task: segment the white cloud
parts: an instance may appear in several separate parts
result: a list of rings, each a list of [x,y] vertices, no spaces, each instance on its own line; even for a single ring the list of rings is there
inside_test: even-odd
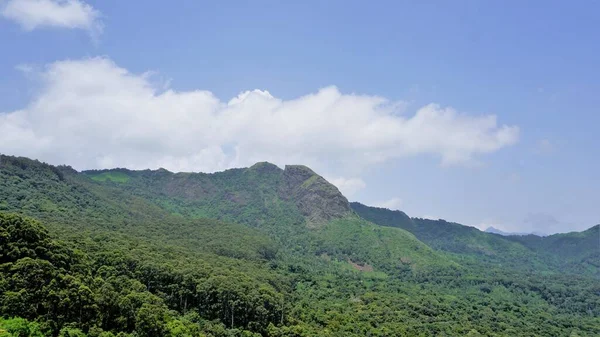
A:
[[[403,204],[403,200],[401,198],[395,197],[388,200],[378,203],[375,204],[375,206],[392,210],[400,210]]]
[[[366,183],[362,179],[358,178],[350,178],[338,177],[336,178],[327,178],[327,180],[337,187],[347,198],[354,195],[359,191],[366,187]]]
[[[0,5],[2,16],[19,24],[24,30],[29,31],[43,27],[55,27],[86,30],[95,36],[100,33],[102,29],[102,25],[100,21],[100,12],[85,2],[78,0],[9,0],[4,5]]]
[[[15,69],[25,74],[29,74],[33,72],[34,71],[34,67],[32,65],[26,64],[20,64],[16,66]]]
[[[518,128],[513,126],[498,126],[494,115],[472,116],[433,104],[422,107],[414,115],[398,114],[398,105],[381,97],[343,94],[335,87],[326,87],[314,93],[289,100],[273,97],[269,92],[257,90],[245,92],[227,102],[221,101],[209,91],[164,91],[150,81],[147,74],[133,74],[105,58],[69,60],[48,64],[38,77],[42,80],[40,91],[30,103],[21,110],[0,114],[0,152],[29,156],[55,164],[66,163],[79,169],[121,166],[135,169],[163,167],[172,170],[214,171],[236,166],[246,166],[265,159],[277,164],[303,163],[323,172],[338,172],[340,167],[358,172],[363,167],[406,156],[431,155],[439,157],[444,165],[463,165],[475,162],[480,155],[491,153],[516,142],[518,138]],[[349,179],[337,183],[350,192],[361,187],[360,179]]]

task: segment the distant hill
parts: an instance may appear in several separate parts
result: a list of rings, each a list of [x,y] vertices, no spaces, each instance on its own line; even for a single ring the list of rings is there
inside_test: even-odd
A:
[[[600,276],[600,269],[597,262],[589,262],[600,254],[600,247],[599,236],[594,234],[594,227],[585,232],[577,233],[557,234],[545,237],[533,235],[509,236],[502,236],[495,233],[483,232],[476,228],[446,221],[417,218],[410,218],[404,212],[368,206],[353,202],[351,206],[360,216],[379,225],[402,228],[414,234],[417,238],[435,249],[451,253],[461,260],[483,262],[495,265],[511,266],[516,269],[527,270],[562,271],[569,270],[576,273],[586,273],[591,275]]]
[[[582,273],[589,272],[598,276],[600,268],[600,224],[581,232],[575,232],[555,234],[543,237],[533,235],[517,236],[511,236],[507,237],[509,240],[520,243],[539,254],[551,257],[560,261],[570,269]]]

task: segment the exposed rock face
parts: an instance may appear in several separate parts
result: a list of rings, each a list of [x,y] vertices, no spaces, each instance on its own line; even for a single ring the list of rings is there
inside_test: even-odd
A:
[[[310,227],[315,227],[333,219],[342,217],[353,214],[348,201],[336,187],[307,167],[300,165],[285,165],[283,184],[280,193],[282,198],[288,200],[292,200],[297,206],[300,211],[307,219],[307,225]]]

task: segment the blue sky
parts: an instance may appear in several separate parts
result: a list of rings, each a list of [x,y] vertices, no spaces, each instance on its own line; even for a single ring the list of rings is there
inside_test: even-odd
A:
[[[489,225],[507,230],[552,232],[584,229],[600,222],[600,160],[597,155],[600,142],[598,133],[600,24],[596,18],[600,5],[589,0],[573,3],[558,1],[363,2],[355,1],[226,1],[209,4],[197,1],[99,1],[3,0],[0,22],[0,112],[0,152],[34,157],[55,164],[68,163],[79,169],[113,166],[137,168],[164,166],[173,170],[211,171],[267,159],[278,164],[305,162],[336,183],[352,200],[404,210],[411,216],[442,218],[484,228]],[[233,106],[229,100],[248,90]],[[364,122],[364,128],[351,123],[352,119]],[[481,121],[495,115],[494,123]]]

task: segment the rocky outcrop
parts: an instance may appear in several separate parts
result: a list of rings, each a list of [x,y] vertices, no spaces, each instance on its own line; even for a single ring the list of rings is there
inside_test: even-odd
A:
[[[336,187],[307,167],[300,165],[287,165],[284,170],[283,185],[280,191],[281,198],[294,202],[302,214],[307,220],[307,225],[314,228],[333,219],[344,217],[353,213],[347,200]]]

